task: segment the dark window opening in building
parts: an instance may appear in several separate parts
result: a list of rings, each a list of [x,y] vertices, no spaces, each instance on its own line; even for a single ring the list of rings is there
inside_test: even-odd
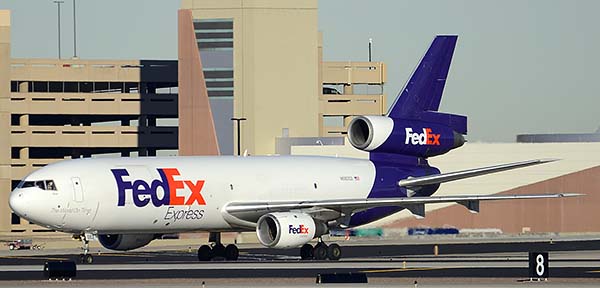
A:
[[[11,181],[12,187],[11,191],[12,190],[13,190],[18,187],[21,182],[20,180],[13,180]]]
[[[33,92],[43,92],[47,93],[48,91],[48,82],[34,81],[33,84]]]
[[[103,93],[108,92],[108,88],[109,86],[108,82],[94,82],[94,92],[99,93]]]
[[[79,91],[79,83],[77,82],[64,82],[64,92],[69,93],[78,93]]]
[[[63,82],[59,82],[51,81],[53,82],[49,82],[49,92],[56,93],[62,93],[64,89],[63,88]]]
[[[22,148],[18,147],[11,147],[11,158],[14,159],[20,159],[20,149]]]
[[[110,82],[109,84],[109,88],[110,92],[115,93],[123,93],[124,89],[124,83],[122,82]]]
[[[135,82],[126,82],[125,85],[125,93],[138,93],[139,91],[139,83]]]
[[[208,32],[206,31],[201,31],[204,30],[214,30],[212,31],[219,30],[228,30],[233,29],[233,20],[231,19],[200,19],[194,21],[194,29],[198,32]]]
[[[19,126],[20,124],[20,116],[22,115],[15,114],[11,114],[11,126]]]
[[[214,89],[207,88],[208,96],[211,97],[233,97],[233,90],[225,89],[222,90],[218,89],[212,90]]]
[[[232,88],[233,86],[233,81],[218,79],[220,81],[206,81],[206,84],[207,88],[224,87]]]
[[[157,93],[156,92],[156,87],[157,87],[156,83],[150,82],[146,83],[142,83],[143,87],[145,87],[146,88],[142,90],[142,93],[153,94]]]
[[[11,92],[19,92],[18,89],[19,91],[18,87],[19,89],[18,81],[11,81]]]
[[[80,92],[85,93],[91,93],[93,90],[93,83],[91,82],[80,82]]]
[[[12,217],[11,218],[11,224],[13,225],[17,225],[21,224],[21,220],[19,216],[14,213],[11,213]]]
[[[233,79],[233,71],[230,69],[226,69],[222,71],[211,71],[207,69],[206,68],[203,72],[206,79],[215,79],[222,78]]]

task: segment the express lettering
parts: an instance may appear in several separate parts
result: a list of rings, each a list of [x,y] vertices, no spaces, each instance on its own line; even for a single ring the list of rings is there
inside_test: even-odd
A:
[[[422,128],[423,133],[414,133],[412,128],[405,128],[406,136],[405,140],[405,144],[420,145],[433,145],[437,146],[440,145],[440,138],[441,134],[436,134],[432,133],[432,128]]]
[[[173,223],[180,220],[199,220],[203,218],[205,211],[202,209],[189,209],[189,205],[187,209],[178,209],[171,205],[167,210],[163,220],[169,221]]]
[[[195,181],[175,179],[180,174],[177,168],[159,168],[157,170],[161,179],[156,179],[149,183],[141,179],[126,181],[125,177],[130,176],[126,169],[110,169],[116,181],[118,192],[118,206],[125,206],[127,191],[130,191],[134,205],[138,207],[145,207],[151,202],[153,206],[158,207],[167,205],[171,206],[190,205],[196,203],[199,205],[207,205],[201,193],[205,180],[199,180]],[[188,189],[189,196],[187,198],[180,193]]]

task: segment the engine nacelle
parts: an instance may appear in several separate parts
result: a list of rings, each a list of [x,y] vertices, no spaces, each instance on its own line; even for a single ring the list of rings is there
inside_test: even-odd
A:
[[[314,238],[322,235],[328,232],[326,224],[315,220],[309,215],[303,213],[287,212],[277,212],[263,215],[257,222],[256,230],[258,238],[261,244],[267,247],[276,248],[288,248],[297,247],[310,241]]]
[[[135,249],[145,246],[151,242],[155,238],[155,234],[99,234],[98,238],[101,245],[108,249],[113,250],[123,251]]]
[[[358,116],[351,121],[348,128],[348,138],[350,143],[356,148],[364,151],[410,155],[420,157],[429,157],[443,154],[464,144],[465,140],[462,134],[456,132],[450,128],[443,125],[415,120],[396,119],[384,116]]]

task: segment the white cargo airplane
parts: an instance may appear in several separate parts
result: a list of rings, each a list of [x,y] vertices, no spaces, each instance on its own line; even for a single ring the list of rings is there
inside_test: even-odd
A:
[[[359,116],[349,124],[348,139],[353,146],[370,153],[369,160],[326,157],[286,156],[252,157],[220,156],[186,157],[96,158],[67,160],[46,166],[28,175],[10,195],[10,206],[16,214],[38,225],[80,236],[85,247],[80,259],[87,264],[92,262],[86,235],[96,235],[104,247],[115,250],[129,250],[144,246],[162,234],[195,231],[209,231],[211,245],[202,245],[198,250],[198,259],[205,262],[217,256],[236,261],[239,249],[232,243],[226,247],[220,241],[220,231],[256,231],[260,244],[274,248],[300,247],[301,259],[336,260],[342,256],[340,246],[336,244],[327,245],[321,239],[330,229],[356,227],[407,209],[417,216],[424,216],[424,205],[431,203],[456,202],[475,212],[479,211],[479,201],[490,200],[557,198],[579,195],[563,193],[555,194],[476,196],[431,196],[438,188],[440,183],[548,162],[553,160],[534,160],[443,174],[437,169],[428,165],[427,157],[443,154],[462,145],[466,131],[466,116],[437,113],[457,36],[437,36],[386,116]],[[308,243],[315,238],[320,238],[314,247]]]

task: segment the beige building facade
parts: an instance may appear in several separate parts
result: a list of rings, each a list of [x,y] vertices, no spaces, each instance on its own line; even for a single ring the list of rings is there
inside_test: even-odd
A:
[[[272,154],[275,148],[275,137],[281,135],[283,127],[289,129],[290,134],[299,137],[318,135],[318,94],[318,60],[317,1],[294,1],[290,0],[272,1],[254,1],[226,0],[224,1],[182,1],[182,9],[191,9],[197,32],[198,43],[207,81],[224,79],[217,75],[210,77],[207,72],[231,72],[232,94],[219,94],[212,91],[224,92],[226,87],[212,87],[208,85],[209,98],[215,98],[210,102],[224,102],[232,112],[232,117],[248,119],[241,122],[241,148],[255,155]],[[220,126],[225,122],[233,135],[233,122],[215,111],[215,125]],[[233,154],[231,149],[223,148],[224,143],[220,143],[222,154]],[[227,58],[227,63],[218,63],[222,58]]]
[[[275,154],[276,138],[284,134],[288,137],[320,137],[342,136],[352,116],[365,114],[378,115],[385,113],[385,95],[381,92],[385,79],[385,65],[381,62],[323,62],[321,36],[318,30],[317,13],[317,0],[296,1],[292,0],[263,1],[253,0],[202,1],[196,0],[183,0],[181,9],[191,11],[196,40],[202,61],[208,92],[222,155],[246,151],[253,155]],[[241,122],[241,151],[237,151],[233,144],[237,143],[236,123],[232,121],[233,117],[246,119]],[[356,85],[368,87],[377,92],[371,95],[356,93]],[[335,88],[336,94],[324,93],[323,86]],[[187,40],[180,37],[180,46]],[[179,97],[196,97],[183,95]]]
[[[59,160],[83,157],[175,155],[234,154],[245,151],[253,155],[276,154],[276,138],[284,135],[297,138],[324,137],[343,141],[345,128],[352,116],[367,114],[382,115],[386,110],[381,87],[385,81],[385,65],[380,62],[323,62],[321,36],[317,28],[317,0],[246,1],[183,1],[179,16],[179,60],[10,59],[10,11],[0,10],[0,177],[0,231],[20,233],[43,232],[48,231],[12,214],[8,206],[8,195],[21,179],[34,170]],[[241,118],[241,151],[237,151],[237,127],[231,117]]]
[[[175,155],[178,148],[178,127],[169,124],[169,120],[176,119],[178,114],[177,79],[177,61],[143,60],[10,59],[10,12],[3,9],[0,13],[0,119],[0,208],[0,232],[45,232],[49,230],[31,224],[12,213],[8,206],[8,194],[23,178],[34,170],[59,160],[84,157],[152,156],[161,151]]]
[[[8,196],[11,190],[11,161],[10,138],[8,134],[10,130],[10,107],[9,109],[10,100],[10,12],[6,10],[0,10],[0,134],[0,211],[8,211],[6,212],[0,212],[5,215],[0,215],[0,231],[5,231],[10,230],[10,222],[8,201]]]

